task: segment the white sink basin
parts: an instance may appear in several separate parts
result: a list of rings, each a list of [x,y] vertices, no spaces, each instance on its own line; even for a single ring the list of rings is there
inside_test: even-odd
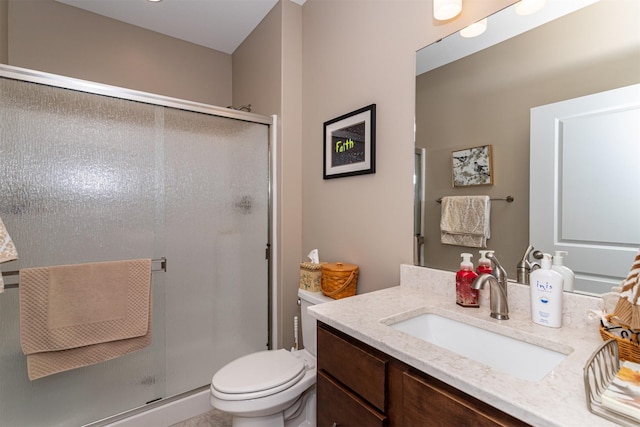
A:
[[[501,371],[529,381],[539,381],[555,368],[567,355],[562,353],[460,322],[432,313],[426,313],[388,326],[438,346]]]

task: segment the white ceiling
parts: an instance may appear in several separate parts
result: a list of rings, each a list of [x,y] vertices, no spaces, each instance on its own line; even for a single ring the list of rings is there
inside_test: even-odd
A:
[[[275,5],[278,0],[163,0],[155,3],[145,0],[56,0],[62,3],[170,36],[230,54],[239,46]],[[302,5],[305,0],[290,0]]]

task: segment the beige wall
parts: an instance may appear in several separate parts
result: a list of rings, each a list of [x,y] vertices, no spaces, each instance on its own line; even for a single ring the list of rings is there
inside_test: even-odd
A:
[[[7,64],[16,66],[184,99],[222,106],[228,106],[232,100],[232,67],[230,55],[169,37],[50,0],[31,1],[8,0],[8,26],[1,25],[8,33]]]
[[[360,265],[359,292],[366,292],[397,285],[399,281],[399,264],[412,262],[413,192],[412,188],[414,143],[415,51],[514,1],[466,1],[463,14],[455,21],[443,24],[432,21],[431,1],[416,0],[363,1],[359,0],[308,0],[303,7],[303,82],[302,193],[303,201],[302,256],[315,247],[319,249],[321,260],[350,262]],[[376,174],[326,180],[322,178],[322,136],[323,122],[372,103],[377,103]]]
[[[640,14],[640,4],[634,0],[600,2],[498,45],[418,77],[416,111],[416,145],[427,149],[426,227],[425,250],[426,265],[449,270],[458,270],[461,251],[474,253],[474,263],[479,257],[477,250],[441,244],[439,226],[440,206],[435,200],[446,195],[488,194],[493,197],[515,196],[514,203],[492,202],[490,249],[494,249],[510,277],[515,278],[515,268],[529,243],[529,110],[534,107],[616,88],[640,82],[640,34],[637,21]],[[451,151],[456,150],[490,144],[493,150],[494,185],[453,189],[451,183]]]
[[[230,58],[213,51],[153,33],[48,0],[43,0],[45,9],[34,9],[35,2],[9,0],[9,24],[8,63],[115,85],[224,106],[251,103],[257,113],[279,115],[279,171],[276,188],[280,196],[278,219],[280,244],[278,253],[280,322],[278,346],[289,348],[292,342],[291,323],[297,308],[298,265],[312,248],[319,248],[322,260],[354,262],[361,267],[359,292],[366,292],[398,284],[400,263],[412,263],[412,193],[415,50],[509,4],[514,0],[467,0],[461,17],[450,23],[432,21],[430,0],[309,0],[302,6],[283,0]],[[322,180],[322,123],[328,120],[371,103],[377,103],[377,174],[329,180]],[[233,95],[229,88],[233,70]]]
[[[302,7],[290,1],[284,1],[277,4],[260,24],[233,54],[233,93],[234,105],[252,104],[254,112],[266,115],[278,114],[278,140],[275,148],[277,155],[277,173],[275,178],[278,201],[276,212],[276,229],[278,244],[276,248],[274,266],[277,270],[277,307],[278,329],[275,347],[290,348],[293,344],[293,317],[300,314],[296,304],[299,281],[299,269],[302,235],[301,145],[301,112],[302,108],[301,71],[302,36]]]
[[[299,265],[302,242],[302,206],[303,202],[302,185],[302,101],[303,97],[302,84],[302,7],[290,1],[284,1],[282,57],[283,70],[282,79],[282,105],[280,131],[282,142],[278,149],[279,171],[277,188],[279,192],[279,255],[278,264],[281,287],[280,297],[281,307],[279,322],[282,338],[280,342],[286,348],[291,348],[293,341],[293,316],[300,313],[296,303],[299,284]]]
[[[280,111],[282,104],[280,97],[282,68],[281,61],[281,45],[282,41],[281,30],[283,24],[282,13],[282,4],[278,2],[258,26],[236,50],[232,55],[232,61],[233,77],[232,88],[233,106],[252,104],[252,112],[265,115],[275,114]]]

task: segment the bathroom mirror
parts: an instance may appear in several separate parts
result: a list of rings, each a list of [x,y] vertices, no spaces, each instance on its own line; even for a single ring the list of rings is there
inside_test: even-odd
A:
[[[445,52],[454,51],[444,43],[459,41],[481,44],[482,35],[476,39],[463,39],[457,33],[417,52],[416,103],[416,164],[422,166],[424,177],[416,176],[416,185],[423,184],[422,192],[416,192],[415,215],[415,234],[423,236],[423,244],[414,234],[414,248],[423,250],[416,255],[415,264],[453,271],[459,268],[461,252],[471,252],[477,265],[478,249],[440,244],[440,197],[452,195],[488,195],[494,199],[491,208],[491,235],[487,249],[494,250],[511,279],[516,279],[515,268],[532,239],[529,235],[530,214],[552,210],[553,206],[530,206],[530,112],[531,108],[640,83],[640,13],[635,0],[586,0],[579,9],[522,33],[518,23],[524,18],[515,14],[512,6],[490,17],[486,37],[492,39],[495,35],[491,32],[492,20],[504,15],[513,27],[514,36],[502,42],[490,41],[494,44],[475,53],[461,53],[445,65],[423,65],[424,59],[436,60]],[[451,152],[487,145],[492,145],[493,185],[452,187]],[[640,241],[624,242],[629,265],[608,279],[615,282],[627,275]],[[600,168],[593,174],[606,174],[617,165],[600,164]],[[585,291],[594,294],[607,291],[611,288],[607,282],[599,291],[592,289]],[[620,183],[620,197],[628,197],[624,184]],[[549,0],[546,7],[559,3],[581,3]],[[572,268],[571,250],[564,262]],[[630,230],[637,230],[640,224],[627,224]],[[501,199],[510,195],[515,199],[510,203]],[[553,248],[539,247],[541,251],[552,252]]]

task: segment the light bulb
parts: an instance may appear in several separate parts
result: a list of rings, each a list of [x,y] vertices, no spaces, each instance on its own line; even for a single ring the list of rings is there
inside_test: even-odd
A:
[[[487,17],[461,30],[460,33],[461,37],[470,38],[478,36],[485,32],[487,28]]]
[[[515,4],[515,10],[516,14],[521,15],[530,15],[542,9],[546,5],[546,0],[522,0]]]
[[[433,4],[434,10],[434,18],[437,20],[448,20],[456,16],[461,12],[462,8],[462,0],[434,0]]]

